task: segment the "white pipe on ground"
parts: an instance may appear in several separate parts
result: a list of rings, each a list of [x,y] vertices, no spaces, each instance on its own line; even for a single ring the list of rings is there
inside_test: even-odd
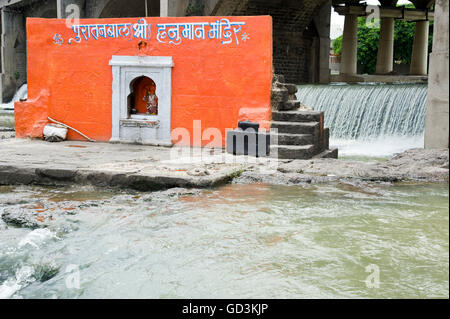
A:
[[[96,142],[96,141],[90,138],[79,131],[63,123],[57,121],[49,117],[48,116],[48,120],[49,120],[55,123],[63,126],[74,131],[79,134],[85,138],[90,142]]]

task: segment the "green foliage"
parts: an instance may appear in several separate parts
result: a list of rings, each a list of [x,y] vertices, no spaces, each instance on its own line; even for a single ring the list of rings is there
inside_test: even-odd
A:
[[[228,175],[228,179],[231,181],[236,178],[240,177],[246,170],[244,167],[239,167],[241,168],[234,168],[232,172]]]
[[[358,20],[358,33],[357,58],[358,62],[362,67],[362,72],[365,73],[371,74],[375,73],[377,55],[378,49],[379,35],[380,31],[379,28],[372,28],[365,26],[365,17],[360,17]],[[394,61],[400,61],[401,63],[408,64],[411,62],[411,57],[415,31],[415,22],[409,22],[401,20],[395,20],[394,37]],[[341,55],[342,49],[342,36],[341,36],[332,41],[332,46],[336,55]],[[430,22],[429,51],[431,53],[433,32],[433,21]],[[409,4],[407,7],[411,7]]]
[[[379,36],[379,28],[370,28],[365,25],[365,18],[358,18],[358,30],[357,34],[358,38],[357,51],[357,60],[359,64],[363,66],[363,73],[374,73],[375,71],[378,46]],[[332,46],[336,55],[341,55],[342,49],[342,40],[343,36],[341,35],[332,42]]]
[[[408,22],[404,21],[395,21],[394,46],[394,61],[400,61],[407,64],[411,61],[412,48],[414,39],[415,29],[415,23]]]
[[[357,56],[358,64],[362,65],[362,73],[369,73],[367,74],[375,73],[376,64],[378,48],[379,36],[379,28],[370,28],[365,25],[365,18],[358,18],[358,33]]]
[[[343,36],[342,35],[332,41],[331,45],[333,49],[334,53],[335,54],[339,56],[341,55],[342,49],[342,40]]]

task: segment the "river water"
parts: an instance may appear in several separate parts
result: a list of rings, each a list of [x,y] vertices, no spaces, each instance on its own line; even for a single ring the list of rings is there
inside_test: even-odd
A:
[[[7,226],[0,221],[0,297],[14,298],[276,298],[396,298],[449,297],[449,190],[447,184],[341,184],[282,186],[233,184],[192,195],[170,197],[160,192],[153,193],[117,192],[89,188],[0,187],[0,211],[15,209],[35,212],[36,218],[51,211],[54,219],[45,230]]]

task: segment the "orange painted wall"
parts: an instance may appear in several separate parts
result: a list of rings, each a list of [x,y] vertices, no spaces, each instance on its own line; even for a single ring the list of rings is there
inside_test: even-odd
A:
[[[53,19],[27,18],[28,102],[16,102],[16,136],[20,138],[27,137],[41,137],[47,115],[75,128],[94,139],[107,142],[111,137],[112,119],[112,69],[109,63],[112,55],[134,56],[138,55],[161,56],[172,56],[175,65],[172,71],[172,129],[181,127],[186,128],[192,133],[193,120],[202,120],[202,129],[213,127],[221,129],[223,139],[220,146],[224,146],[225,128],[236,128],[238,120],[248,120],[260,122],[262,128],[269,128],[269,121],[271,117],[270,94],[272,75],[272,21],[270,16],[246,17],[227,17],[232,22],[246,22],[239,36],[245,33],[250,37],[245,41],[239,37],[239,46],[234,41],[230,44],[221,44],[219,39],[192,40],[184,38],[180,46],[156,41],[156,23],[215,22],[221,17],[144,18],[151,25],[152,35],[144,49],[139,52],[138,45],[142,39],[134,38],[104,38],[83,40],[79,43],[67,44],[68,39],[75,37],[75,32],[65,26],[65,20]],[[82,19],[79,24],[94,24],[137,23],[139,18],[125,18],[121,19]],[[54,42],[54,34],[60,34],[63,42],[59,45]],[[73,132],[69,131],[68,139],[84,139]],[[203,146],[210,141],[204,139]]]

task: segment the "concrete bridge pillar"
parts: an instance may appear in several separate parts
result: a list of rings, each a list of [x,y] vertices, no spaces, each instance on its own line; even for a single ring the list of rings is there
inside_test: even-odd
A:
[[[317,62],[316,81],[322,84],[326,84],[330,82],[330,68],[329,64],[330,50],[330,30],[331,8],[331,1],[329,0],[322,6],[317,14],[314,18],[313,21],[316,27],[319,38],[318,39],[318,51]]]
[[[342,74],[353,75],[357,73],[357,21],[358,17],[357,15],[347,14],[345,17],[343,38],[342,42],[341,63],[340,73]]]
[[[160,15],[162,17],[176,17],[185,16],[187,8],[190,2],[189,0],[157,0],[155,1],[159,1]],[[149,3],[156,0],[148,0],[148,4]]]
[[[428,61],[428,48],[429,26],[429,21],[417,21],[415,28],[415,35],[414,39],[412,55],[410,69],[410,75],[427,75]]]
[[[427,108],[425,128],[425,148],[429,149],[436,148],[449,148],[449,4],[448,0],[436,0],[435,9],[435,16],[433,42],[433,50],[430,56],[430,69],[428,83],[428,89]]]
[[[388,74],[393,71],[393,61],[394,39],[394,18],[381,18],[380,25],[380,35],[378,48],[376,68],[376,74]]]
[[[169,15],[169,0],[160,0],[160,16],[163,17],[168,17]]]

